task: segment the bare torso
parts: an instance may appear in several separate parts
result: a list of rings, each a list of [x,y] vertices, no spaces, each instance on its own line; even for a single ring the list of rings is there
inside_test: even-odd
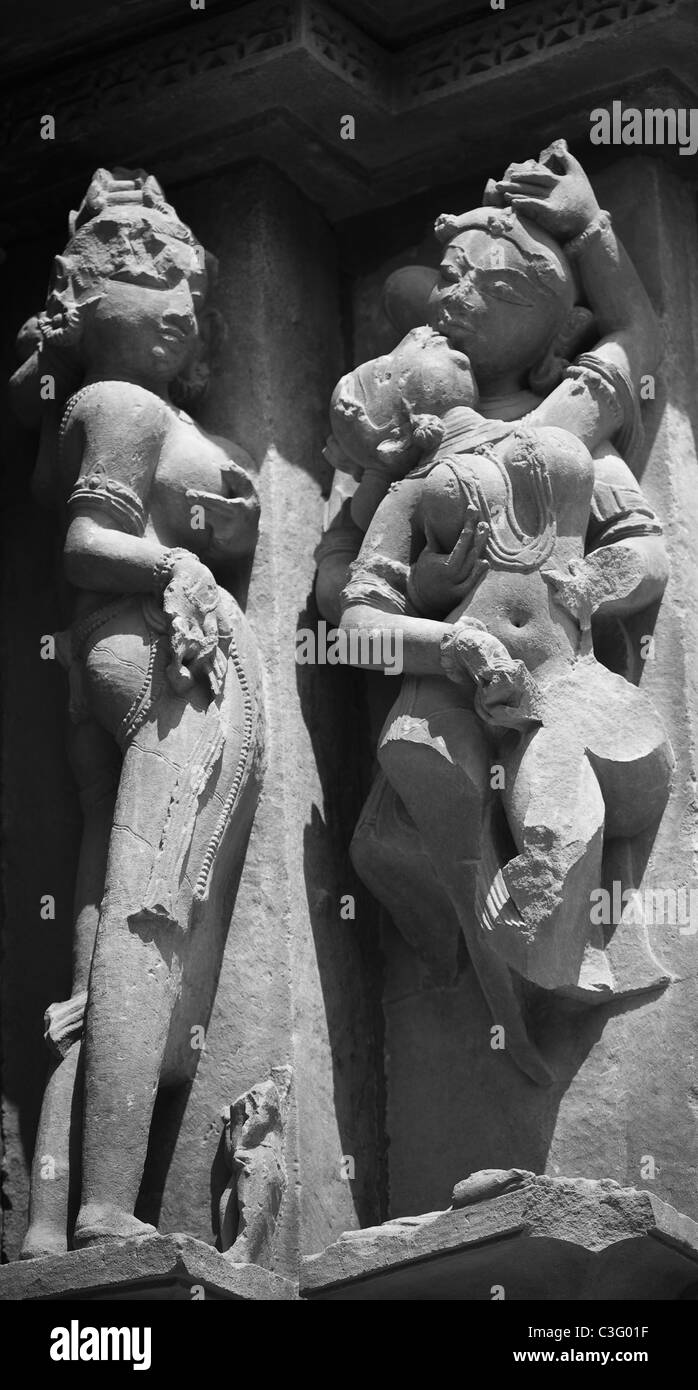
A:
[[[593,462],[587,449],[565,431],[547,428],[507,437],[486,454],[451,454],[447,460],[437,462],[424,481],[421,503],[422,525],[445,554],[452,550],[465,524],[469,505],[476,505],[480,517],[492,527],[486,555],[488,568],[478,587],[453,609],[428,614],[453,622],[465,612],[480,622],[532,671],[555,658],[572,659],[579,648],[579,629],[569,616],[550,600],[550,591],[540,571],[545,568],[565,568],[571,559],[583,557],[594,478]],[[419,575],[420,556],[414,566]]]
[[[80,482],[121,489],[135,497],[142,537],[169,548],[182,547],[210,564],[235,557],[233,514],[240,494],[252,491],[245,470],[250,461],[244,452],[223,438],[206,433],[188,414],[144,388],[119,381],[90,384],[75,396],[67,409],[60,463],[62,488],[66,501]],[[106,594],[77,588],[74,595],[73,618],[82,617],[104,603]],[[103,524],[113,524],[115,530],[129,531],[129,525],[106,507]],[[119,430],[108,429],[118,411]]]

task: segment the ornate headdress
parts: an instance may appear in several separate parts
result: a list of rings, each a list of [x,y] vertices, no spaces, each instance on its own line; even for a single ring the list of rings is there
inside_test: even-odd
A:
[[[511,207],[483,206],[460,215],[442,214],[435,222],[435,235],[442,244],[448,245],[462,233],[471,230],[482,230],[494,238],[509,242],[520,252],[526,263],[528,273],[543,292],[557,297],[566,289],[572,303],[575,297],[576,288],[575,279],[570,265],[557,243],[541,228],[529,220],[521,218]]]
[[[130,171],[117,168],[113,172],[98,168],[78,210],[69,215],[70,240],[63,254],[55,258],[45,309],[37,323],[43,338],[65,346],[77,341],[80,333],[80,310],[98,298],[104,281],[121,279],[148,287],[173,283],[183,275],[204,295],[208,278],[215,272],[215,264],[166,200],[158,182],[143,170]]]

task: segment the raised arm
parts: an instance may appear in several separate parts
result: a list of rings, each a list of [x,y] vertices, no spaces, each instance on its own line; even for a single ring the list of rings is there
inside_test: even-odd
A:
[[[489,198],[499,197],[521,215],[536,222],[558,240],[569,258],[576,263],[586,299],[595,317],[601,336],[593,354],[626,372],[633,389],[638,389],[641,376],[655,369],[659,355],[659,337],[656,317],[641,281],[612,226],[609,214],[602,211],[582,166],[568,150],[565,140],[558,140],[541,153],[539,160],[510,165],[501,181],[487,185]]]

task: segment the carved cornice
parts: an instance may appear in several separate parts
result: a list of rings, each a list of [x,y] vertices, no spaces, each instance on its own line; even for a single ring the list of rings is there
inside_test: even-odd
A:
[[[493,25],[492,14],[433,39],[413,44],[404,56],[401,86],[401,106],[411,106],[458,87],[466,81],[484,76],[496,69],[513,68],[527,62],[540,63],[553,51],[599,38],[603,32],[633,19],[668,18],[676,11],[678,0],[538,0],[512,11],[504,10],[497,14],[498,23]]]
[[[71,133],[87,119],[159,92],[169,92],[198,78],[224,70],[229,75],[242,75],[304,50],[354,88],[371,93],[378,102],[384,99],[388,85],[387,55],[345,19],[313,0],[259,0],[219,19],[192,24],[164,39],[159,37],[134,46],[104,63],[85,63],[65,73],[45,79],[39,87],[23,88],[22,94],[9,94],[0,105],[0,128],[3,147],[11,149],[36,134],[36,111],[49,112]]]
[[[447,182],[456,131],[464,152],[470,128],[476,130],[478,153],[488,159],[486,131],[497,141],[522,118],[532,130],[543,113],[587,109],[592,95],[616,83],[615,96],[638,74],[649,79],[659,71],[691,86],[693,0],[533,0],[506,11],[487,11],[441,35],[390,53],[322,0],[259,0],[210,20],[200,11],[178,30],[131,46],[109,58],[85,62],[7,95],[0,107],[7,217],[16,229],[26,227],[38,202],[83,180],[97,162],[142,163],[157,167],[162,177],[188,180],[246,156],[244,131],[271,127],[288,112],[289,140],[284,141],[284,166],[303,188],[313,140],[324,151],[322,171],[329,215],[342,216],[376,204],[410,190],[410,167]],[[357,140],[344,142],[339,139],[339,117],[346,111],[356,116]],[[39,140],[39,119],[46,112],[56,117],[56,141]],[[275,140],[266,148],[253,138],[251,154],[279,163]],[[180,142],[188,151],[178,166],[175,148]]]

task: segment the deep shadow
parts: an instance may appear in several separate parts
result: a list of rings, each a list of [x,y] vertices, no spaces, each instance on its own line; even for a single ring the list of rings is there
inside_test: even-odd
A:
[[[363,673],[339,666],[296,664],[296,678],[301,711],[307,727],[322,788],[323,807],[314,809],[304,833],[304,870],[308,908],[317,959],[332,1054],[336,1113],[343,1154],[355,1158],[355,1176],[350,1185],[361,1226],[378,1223],[387,1216],[382,1011],[383,965],[379,942],[381,909],[359,881],[350,862],[348,848],[360,808],[370,784],[371,762],[365,740],[366,716]],[[318,614],[313,596],[298,617],[298,628],[317,630]],[[342,919],[340,902],[349,895],[355,900],[355,916]]]

